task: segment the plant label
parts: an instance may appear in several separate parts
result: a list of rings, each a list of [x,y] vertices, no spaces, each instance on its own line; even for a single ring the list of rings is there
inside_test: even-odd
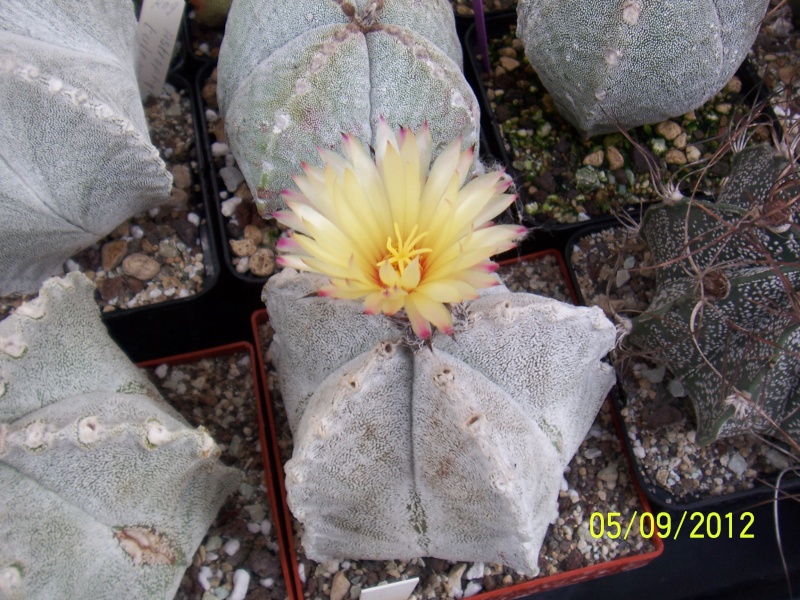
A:
[[[418,576],[415,578],[378,586],[361,590],[361,600],[408,600],[419,580]]]
[[[136,69],[141,96],[143,100],[150,96],[160,96],[166,78],[182,16],[186,0],[143,0],[136,36],[136,43],[138,50]]]

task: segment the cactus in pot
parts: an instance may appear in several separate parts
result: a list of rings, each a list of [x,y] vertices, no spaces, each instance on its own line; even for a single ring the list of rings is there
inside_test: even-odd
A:
[[[0,597],[9,599],[98,598],[172,598],[196,550],[226,496],[239,484],[240,473],[219,463],[219,449],[204,429],[192,429],[161,397],[142,371],[136,368],[108,336],[93,298],[94,286],[83,274],[75,273],[45,281],[37,299],[20,306],[14,314],[0,322]]]
[[[797,444],[800,440],[800,328],[797,317],[797,291],[800,287],[799,241],[792,205],[799,189],[796,180],[786,177],[790,163],[769,145],[760,145],[742,150],[734,156],[731,174],[715,202],[683,198],[651,207],[644,216],[640,233],[652,251],[656,274],[657,291],[647,311],[628,322],[627,344],[667,367],[682,382],[692,402],[697,420],[697,441],[704,445],[723,437],[748,432],[776,435],[785,434]]]
[[[283,193],[288,209],[275,215],[295,232],[281,242],[283,271],[269,280],[263,293],[275,335],[271,349],[294,441],[294,454],[286,466],[287,501],[304,528],[303,545],[308,557],[321,562],[329,558],[405,559],[420,556],[503,563],[528,574],[538,573],[538,554],[548,526],[557,516],[557,498],[565,469],[592,423],[614,379],[613,369],[599,360],[615,345],[616,330],[597,308],[578,308],[531,294],[509,293],[496,277],[490,255],[509,248],[525,229],[510,225],[493,225],[489,220],[513,200],[503,173],[488,173],[466,183],[473,152],[460,151],[460,139],[449,144],[430,167],[430,131],[392,133],[382,120],[378,126],[374,165],[365,147],[346,135],[343,157],[325,151],[325,169],[307,165],[296,190]]]
[[[523,40],[527,56],[563,116],[588,136],[659,122],[697,108],[721,90],[742,63],[754,40],[770,0],[633,0],[566,2],[559,0],[521,0],[518,6],[518,36]]]
[[[0,103],[2,107],[0,178],[0,294],[35,292],[46,277],[62,273],[63,260],[101,238],[130,216],[161,204],[169,198],[171,176],[150,141],[135,74],[135,20],[132,3],[125,0],[107,0],[79,3],[69,0],[4,0],[0,5]]]
[[[303,162],[320,164],[317,148],[338,148],[340,132],[348,132],[365,144],[373,144],[380,114],[394,126],[431,124],[434,156],[452,139],[461,134],[465,148],[478,142],[479,108],[473,93],[462,72],[462,51],[456,35],[452,6],[445,0],[305,0],[293,3],[276,0],[236,0],[229,14],[218,64],[218,100],[225,122],[226,138],[262,212],[270,212],[283,206],[279,193],[291,185],[291,175],[300,171]]]

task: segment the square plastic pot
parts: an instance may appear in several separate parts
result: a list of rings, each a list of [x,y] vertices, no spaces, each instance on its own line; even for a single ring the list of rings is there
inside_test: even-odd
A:
[[[621,572],[644,566],[660,555],[663,550],[663,543],[657,533],[653,532],[651,540],[653,548],[644,553],[593,564],[573,570],[546,576],[541,576],[506,587],[480,593],[474,596],[477,600],[501,599],[508,600]],[[268,323],[267,310],[259,310],[253,314],[251,319],[262,380],[265,385],[263,392],[268,404],[272,403],[269,399],[267,349],[262,344],[261,328]],[[286,519],[287,526],[286,537],[288,541],[288,560],[291,564],[291,569],[295,587],[298,592],[295,600],[302,600],[304,587],[298,574],[299,562],[292,516]],[[566,266],[562,257],[555,249],[527,255],[521,258],[502,261],[501,266],[507,266],[522,261],[537,261],[545,258],[554,259],[558,269],[564,280],[564,285],[570,296],[576,297],[571,284],[566,276]],[[276,470],[278,477],[278,491],[281,501],[286,505],[283,467],[281,457],[277,453]],[[279,410],[267,414],[269,421],[264,425],[270,429],[272,438],[278,438],[284,424],[275,422],[274,415],[279,414]],[[639,514],[650,511],[647,500],[633,478],[631,480],[637,497]],[[615,422],[615,428],[619,436],[618,423]],[[602,511],[602,507],[596,507],[592,510]]]

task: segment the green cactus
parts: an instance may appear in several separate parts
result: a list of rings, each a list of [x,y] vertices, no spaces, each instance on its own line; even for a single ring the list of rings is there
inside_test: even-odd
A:
[[[164,402],[155,388],[108,336],[93,297],[94,286],[83,274],[75,273],[45,282],[37,299],[25,304],[0,323],[0,597],[9,599],[100,598],[172,598],[195,552],[226,496],[239,485],[240,473],[219,463],[219,449],[204,429],[191,429],[180,415]]]
[[[563,116],[588,136],[659,122],[685,113],[698,107],[719,92],[739,67],[754,41],[770,0],[635,0],[566,2],[562,0],[521,0],[518,6],[518,36],[523,40],[527,56]]]
[[[227,140],[262,212],[271,212],[284,206],[278,194],[292,185],[291,175],[301,171],[301,163],[321,164],[317,148],[338,149],[342,132],[348,132],[365,144],[374,143],[376,127],[382,115],[394,129],[401,125],[416,129],[427,119],[433,138],[435,155],[458,134],[463,135],[462,148],[478,143],[479,109],[473,93],[461,72],[462,56],[456,33],[452,8],[446,0],[413,1],[409,0],[305,0],[293,3],[282,0],[236,0],[229,14],[218,64],[218,99],[225,121]]]
[[[70,256],[97,241],[129,217],[168,201],[172,178],[150,140],[135,73],[135,20],[132,3],[121,0],[99,0],[85,3],[68,0],[3,0],[0,4],[0,278],[0,295],[34,292],[45,278],[63,273],[62,263]]]
[[[511,293],[502,286],[492,288],[457,312],[454,337],[436,333],[431,345],[415,344],[400,322],[381,315],[366,315],[363,303],[313,295],[328,277],[286,269],[269,279],[264,294],[275,335],[271,349],[294,441],[294,455],[286,465],[287,500],[294,514],[304,525],[303,547],[310,558],[320,562],[330,558],[401,559],[424,556],[463,561],[501,562],[528,574],[538,574],[538,555],[544,535],[557,514],[557,499],[564,471],[588,431],[614,379],[613,369],[600,360],[615,344],[616,330],[598,308],[579,308],[530,294]]]
[[[792,215],[792,196],[797,194],[798,185],[783,175],[790,163],[768,145],[759,145],[744,150],[734,156],[731,174],[716,203],[685,199],[650,207],[643,219],[640,234],[651,249],[656,270],[657,292],[646,312],[632,320],[626,341],[668,368],[683,384],[694,405],[697,421],[697,441],[705,445],[721,437],[747,432],[778,434],[778,429],[800,442],[800,325],[796,290],[800,289],[800,240]]]

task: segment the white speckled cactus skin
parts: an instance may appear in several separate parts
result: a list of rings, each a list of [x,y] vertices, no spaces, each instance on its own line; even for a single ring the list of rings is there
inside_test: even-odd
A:
[[[750,146],[734,156],[730,173],[715,202],[683,199],[677,202],[652,205],[644,215],[640,235],[652,251],[657,290],[647,310],[633,318],[626,341],[679,377],[691,400],[697,420],[697,443],[710,444],[719,438],[753,432],[779,436],[777,429],[800,443],[800,328],[791,303],[800,285],[800,238],[797,234],[797,217],[790,220],[793,210],[778,210],[778,206],[792,207],[798,192],[797,182],[784,178],[789,161],[769,144]],[[769,193],[779,180],[784,184],[778,193]],[[700,295],[698,282],[703,282],[703,303]],[[736,406],[737,397],[748,401]]]
[[[580,1],[548,0],[521,0],[518,5],[518,35],[524,42],[527,56],[564,117],[589,136],[661,121],[693,110],[718,93],[742,63],[754,40],[770,0],[584,0]]]
[[[599,360],[615,345],[615,328],[598,309],[578,308],[535,295],[510,293],[502,285],[470,303],[453,339],[437,333],[430,348],[412,349],[402,342],[403,332],[397,322],[384,317],[364,315],[362,303],[310,296],[326,278],[286,269],[268,281],[264,295],[275,335],[271,349],[295,444],[293,457],[286,465],[287,500],[294,514],[304,525],[303,545],[307,555],[317,561],[333,558],[402,559],[428,555],[450,560],[499,562],[535,575],[542,538],[557,515],[557,498],[564,470],[587,433],[614,379],[613,369]]]
[[[465,148],[478,142],[479,108],[473,93],[461,72],[462,54],[455,30],[452,6],[445,0],[308,0],[289,2],[282,0],[236,0],[229,14],[218,64],[218,99],[224,116],[227,140],[263,213],[283,207],[280,191],[292,185],[292,175],[301,171],[301,163],[320,164],[317,148],[339,148],[342,131],[353,135],[364,144],[372,144],[379,117],[384,116],[392,128],[407,126],[415,130],[427,119],[433,136],[434,156],[460,133]]]
[[[18,292],[35,292],[46,277],[62,273],[63,260],[99,239],[129,217],[168,200],[172,178],[150,141],[135,74],[135,18],[130,0],[93,0],[87,3],[70,0],[3,0],[0,4],[0,204],[0,295]]]
[[[218,462],[219,449],[204,429],[192,429],[161,397],[147,378],[108,337],[93,298],[94,285],[80,273],[46,281],[37,298],[0,323],[0,598],[51,600],[57,598],[172,598],[194,553],[227,495],[240,483],[240,473]]]

